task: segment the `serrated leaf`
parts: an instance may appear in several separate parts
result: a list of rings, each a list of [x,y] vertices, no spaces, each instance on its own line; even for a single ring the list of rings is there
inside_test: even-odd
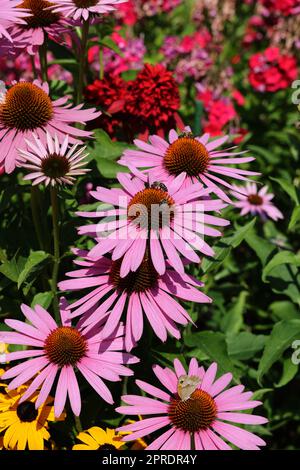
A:
[[[28,277],[40,270],[43,266],[45,261],[49,258],[49,254],[48,254],[43,251],[34,251],[36,252],[31,252],[31,253],[27,259],[23,269],[18,278],[18,288],[20,288],[23,283],[28,279]]]
[[[263,355],[260,361],[258,369],[258,381],[260,385],[263,377],[276,361],[280,359],[285,350],[291,347],[292,343],[295,339],[299,338],[300,332],[300,320],[283,320],[275,325],[266,343],[264,350]]]

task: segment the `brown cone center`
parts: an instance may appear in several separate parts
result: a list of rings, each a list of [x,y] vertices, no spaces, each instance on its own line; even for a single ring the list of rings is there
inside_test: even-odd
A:
[[[61,367],[68,365],[72,365],[73,366],[84,356],[87,349],[87,343],[85,339],[79,331],[72,327],[63,326],[56,329],[49,334],[45,342],[44,348],[48,357],[51,362]]]
[[[191,397],[185,401],[183,401],[178,397],[173,398],[169,406],[169,416],[172,423],[176,428],[193,433],[206,429],[212,424],[216,417],[217,411],[214,399],[206,392],[202,390],[197,390],[192,393]]]
[[[204,173],[208,167],[210,159],[209,154],[205,146],[196,139],[192,137],[180,137],[169,146],[164,157],[164,166],[169,173],[173,175],[178,175],[183,172],[186,172],[188,176],[197,176]]]
[[[28,9],[32,15],[25,18],[26,23],[28,28],[48,27],[55,23],[59,22],[60,15],[51,11],[51,9],[47,9],[55,4],[45,0],[23,0],[18,7],[21,8]]]
[[[21,82],[12,86],[7,92],[3,104],[0,104],[0,119],[5,126],[12,129],[16,129],[22,131],[34,130],[47,124],[53,116],[53,108],[51,100],[46,92],[33,83]]]

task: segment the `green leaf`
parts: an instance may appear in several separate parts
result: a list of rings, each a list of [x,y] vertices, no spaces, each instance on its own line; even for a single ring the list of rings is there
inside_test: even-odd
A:
[[[211,258],[204,258],[201,267],[204,273],[207,273],[219,267],[220,263],[230,254],[232,248],[235,248],[240,245],[245,238],[247,234],[255,225],[256,219],[254,219],[244,226],[236,226],[233,235],[226,237],[224,237],[213,247],[215,252],[215,256]]]
[[[268,241],[260,237],[253,231],[248,231],[250,232],[246,234],[245,241],[256,254],[260,260],[263,266],[265,265],[271,255],[275,250],[275,246]]]
[[[128,172],[128,168],[117,163],[116,160],[119,159],[125,149],[131,147],[125,143],[116,142],[112,141],[107,133],[101,129],[97,129],[95,132],[95,141],[93,142],[93,146],[89,147],[90,156],[95,160],[98,169],[102,176],[106,178],[115,178],[118,172]]]
[[[284,359],[282,375],[280,381],[276,384],[275,385],[276,389],[284,386],[288,383],[294,378],[298,371],[298,365],[294,364],[291,359],[291,358]]]
[[[276,324],[275,325],[266,343],[262,358],[261,358],[258,369],[258,381],[260,385],[263,377],[275,362],[281,358],[283,353],[287,348],[291,347],[292,343],[295,339],[299,338],[300,332],[300,320],[283,320]]]
[[[19,276],[23,269],[26,262],[26,258],[20,257],[16,258],[16,254],[11,260],[8,260],[3,263],[0,267],[0,272],[9,279],[14,282],[18,282],[18,280]]]
[[[50,306],[53,298],[53,293],[50,291],[46,291],[48,292],[44,292],[36,294],[33,299],[31,303],[31,307],[33,308],[34,306],[39,305],[46,309]]]
[[[222,330],[226,333],[238,333],[241,328],[243,324],[243,316],[245,308],[247,296],[248,296],[248,291],[242,291],[239,296],[237,301],[235,304],[222,319],[221,326]]]
[[[262,279],[264,282],[268,282],[266,278],[274,268],[283,264],[291,264],[296,266],[300,266],[300,255],[297,255],[290,251],[282,251],[278,253],[277,253],[265,267],[262,274]]]
[[[98,44],[103,46],[114,51],[117,54],[122,57],[124,57],[124,55],[120,48],[118,46],[113,40],[111,37],[106,37],[97,42],[99,43]]]
[[[34,251],[36,252],[31,252],[31,253],[27,259],[24,267],[18,278],[18,288],[20,288],[23,283],[30,277],[34,275],[44,267],[44,262],[49,258],[49,254],[48,254],[43,251]]]
[[[274,316],[278,319],[280,320],[299,319],[299,310],[292,302],[288,301],[276,301],[271,304],[269,308]]]
[[[240,334],[227,336],[228,353],[231,358],[237,360],[247,360],[253,358],[256,354],[264,348],[267,336],[261,335],[255,335],[249,332],[241,332]]]
[[[196,333],[192,333],[185,336],[185,344],[190,347],[196,347],[205,353],[212,361],[216,361],[218,363],[219,371],[223,373],[231,372],[237,380],[238,378],[238,373],[235,368],[228,354],[227,347],[226,339],[224,334],[218,332],[208,331],[203,331]]]
[[[128,172],[127,168],[116,163],[105,159],[101,159],[97,161],[97,167],[102,176],[106,178],[113,179],[116,177],[117,173],[122,172]]]
[[[272,180],[278,183],[281,187],[290,197],[295,203],[297,205],[299,205],[299,199],[295,186],[291,183],[293,182],[286,180],[288,179],[277,178],[271,177],[271,181]]]
[[[295,207],[292,213],[292,214],[288,227],[288,231],[292,231],[291,232],[295,231],[296,225],[297,227],[298,222],[300,222],[300,206],[296,206],[298,207]]]
[[[243,226],[236,226],[234,232],[234,234],[230,237],[226,237],[221,240],[224,242],[229,246],[231,246],[235,248],[241,244],[242,242],[246,237],[248,233],[254,226],[256,222],[256,218],[255,218],[250,221],[250,222]]]

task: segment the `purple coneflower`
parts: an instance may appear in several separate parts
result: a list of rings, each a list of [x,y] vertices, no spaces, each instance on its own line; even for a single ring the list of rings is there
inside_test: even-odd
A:
[[[59,326],[45,309],[37,304],[33,309],[23,304],[21,309],[26,318],[31,324],[17,320],[6,320],[6,324],[17,331],[15,332],[0,332],[0,340],[12,344],[16,344],[36,348],[7,353],[7,361],[24,360],[19,364],[11,368],[0,377],[5,380],[13,378],[8,386],[8,390],[13,390],[24,384],[29,380],[34,378],[27,390],[21,398],[20,403],[25,401],[41,386],[39,395],[35,403],[36,408],[46,401],[58,375],[58,381],[56,387],[54,404],[55,416],[60,416],[64,408],[68,395],[73,413],[79,416],[81,409],[81,396],[75,372],[79,371],[105,402],[113,403],[113,398],[109,389],[102,379],[115,382],[121,380],[119,376],[129,376],[134,373],[122,364],[133,364],[139,360],[133,356],[123,352],[124,346],[124,327],[120,326],[114,331],[112,336],[104,339],[100,329],[95,329],[86,334],[81,328],[72,327],[66,311],[66,301],[61,302],[61,314],[62,326]]]
[[[149,173],[153,179],[163,182],[168,186],[174,179],[177,176],[183,172],[186,174],[185,181],[186,184],[200,181],[227,202],[231,202],[220,186],[231,189],[233,185],[226,180],[231,179],[247,180],[247,176],[259,174],[254,172],[232,167],[228,165],[235,164],[246,163],[254,160],[254,157],[247,156],[239,156],[245,152],[234,152],[234,147],[222,150],[216,150],[228,140],[229,136],[223,137],[210,141],[208,133],[200,137],[196,137],[190,132],[190,128],[186,128],[182,134],[178,134],[175,130],[171,130],[169,134],[169,141],[155,135],[149,137],[150,144],[137,139],[134,142],[138,150],[127,149],[119,161],[120,164],[127,166],[135,173],[137,168],[147,168],[144,172]]]
[[[232,450],[228,442],[244,450],[257,450],[266,443],[259,437],[248,431],[230,423],[257,425],[266,423],[268,421],[265,417],[239,412],[252,409],[262,404],[260,401],[251,400],[252,392],[244,392],[244,385],[238,385],[225,390],[232,378],[232,373],[227,373],[221,376],[216,380],[217,364],[213,363],[205,372],[204,368],[198,366],[197,360],[192,358],[187,373],[179,360],[175,358],[174,365],[175,371],[155,365],[153,371],[165,390],[161,389],[137,379],[136,383],[142,391],[152,396],[126,395],[121,398],[127,404],[116,409],[120,413],[127,415],[142,415],[143,419],[133,424],[122,426],[118,431],[132,431],[128,436],[123,437],[124,442],[130,441],[164,429],[161,435],[154,440],[147,448],[147,450],[190,450],[194,448],[198,450]],[[188,378],[198,384],[182,400],[179,385],[183,387]]]
[[[0,104],[0,168],[4,162],[5,171],[10,174],[14,169],[17,163],[18,157],[18,149],[22,150],[26,150],[26,144],[25,139],[30,138],[33,132],[40,138],[42,142],[46,143],[46,132],[56,134],[60,143],[64,141],[66,135],[69,134],[69,142],[73,144],[81,141],[77,138],[86,138],[92,136],[92,132],[85,131],[74,127],[72,124],[76,122],[85,123],[100,116],[101,112],[96,112],[94,108],[82,110],[82,104],[72,108],[70,104],[67,104],[68,96],[63,97],[53,101],[49,96],[49,86],[45,83],[42,84],[37,80],[31,83],[25,81],[15,82],[5,91],[2,90]]]

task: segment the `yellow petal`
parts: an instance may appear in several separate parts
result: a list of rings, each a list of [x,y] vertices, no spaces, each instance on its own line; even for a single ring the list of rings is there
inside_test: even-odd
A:
[[[96,442],[100,445],[107,443],[107,436],[106,432],[102,429],[98,427],[95,426],[88,429],[89,434],[91,435]]]
[[[44,448],[44,442],[43,438],[42,433],[40,430],[36,430],[35,422],[31,422],[29,427],[28,434],[28,444],[29,450],[43,450]]]
[[[27,444],[29,425],[31,423],[23,423],[22,428],[19,433],[18,440],[17,449],[22,451],[25,450]]]
[[[14,423],[14,424],[10,426],[7,430],[4,435],[4,447],[9,448],[10,448],[10,442],[12,438],[16,433],[17,437],[20,431],[21,431],[21,427],[19,423]]]
[[[95,450],[90,447],[86,445],[82,444],[77,444],[73,446],[72,450],[73,450],[77,451],[76,450],[80,451],[78,450],[88,451]]]
[[[91,450],[97,450],[99,446],[95,440],[86,432],[82,432],[78,434],[77,439],[78,439],[90,447],[91,447]]]

